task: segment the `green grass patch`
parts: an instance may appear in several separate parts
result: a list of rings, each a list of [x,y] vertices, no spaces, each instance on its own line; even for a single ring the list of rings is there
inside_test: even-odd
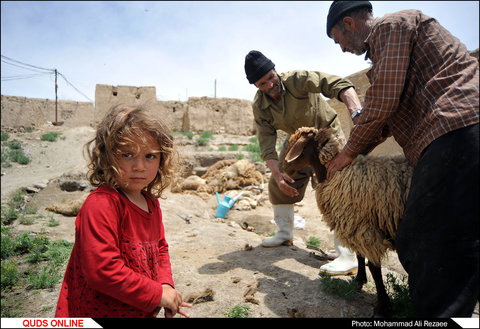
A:
[[[48,141],[53,142],[57,140],[57,137],[62,133],[54,132],[50,132],[45,134],[44,133],[41,137],[41,140],[44,141]]]
[[[4,142],[2,141],[7,141],[9,139],[10,135],[7,133],[3,131],[1,131],[1,141]]]
[[[248,305],[235,305],[231,310],[224,312],[224,315],[228,318],[246,318],[249,316],[249,312],[250,308]]]
[[[248,152],[249,154],[249,160],[252,162],[263,162],[263,160],[261,157],[261,152],[257,137],[255,136],[249,139],[250,144],[246,145],[243,149],[243,150]]]
[[[387,293],[389,296],[392,303],[392,317],[409,317],[413,316],[413,310],[411,300],[409,294],[408,277],[404,275],[399,278],[396,277],[390,273],[387,273],[386,277],[387,277],[386,285],[385,285]]]
[[[319,248],[320,244],[320,242],[321,240],[315,237],[312,236],[308,238],[307,242],[307,246],[309,246]]]
[[[352,278],[349,278],[346,280],[335,278],[329,275],[322,272],[320,275],[321,289],[330,294],[336,295],[342,297],[342,298],[350,301],[357,295],[360,289],[359,283]]]

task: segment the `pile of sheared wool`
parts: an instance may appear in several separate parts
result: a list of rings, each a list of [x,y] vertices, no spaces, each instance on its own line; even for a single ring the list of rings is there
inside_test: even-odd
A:
[[[237,190],[247,186],[260,186],[264,180],[262,173],[257,170],[254,164],[244,159],[242,160],[222,160],[217,162],[210,167],[205,174],[200,177],[196,175],[193,175],[188,177],[182,181],[173,183],[171,191],[175,193],[180,193],[188,191],[205,192],[211,194],[217,192],[222,193],[228,190]]]

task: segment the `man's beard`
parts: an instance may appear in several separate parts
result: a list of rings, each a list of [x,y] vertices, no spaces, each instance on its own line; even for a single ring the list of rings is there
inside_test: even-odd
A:
[[[347,51],[356,55],[361,55],[367,51],[367,49],[365,45],[364,38],[357,31],[349,32],[347,31],[346,35],[345,36],[348,42],[352,47],[354,49],[346,48],[346,52]]]

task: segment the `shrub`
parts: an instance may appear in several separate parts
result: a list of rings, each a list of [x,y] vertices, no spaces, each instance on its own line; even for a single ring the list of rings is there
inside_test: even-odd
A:
[[[2,290],[4,289],[13,287],[17,282],[19,277],[19,272],[18,272],[16,260],[3,260],[2,258],[1,263],[1,286]],[[2,303],[3,305],[3,301],[2,299]]]
[[[236,305],[230,310],[224,313],[228,318],[244,318],[248,317],[248,312],[250,309],[251,308],[247,305]]]
[[[22,149],[13,149],[8,154],[11,161],[16,162],[20,164],[27,164],[31,161],[30,160],[24,153]]]
[[[386,289],[388,294],[392,302],[392,311],[393,317],[410,317],[413,315],[413,311],[411,301],[409,294],[409,289],[407,281],[407,277],[404,275],[397,281],[396,277],[390,273],[387,273],[386,278],[387,276]]]
[[[320,239],[317,238],[312,236],[311,238],[310,236],[307,242],[307,246],[317,247],[318,248],[320,244]]]
[[[36,289],[41,289],[52,288],[59,280],[62,276],[58,271],[57,267],[49,266],[43,266],[40,273],[35,273],[37,272],[31,273],[28,277],[28,281],[31,282]]]
[[[49,133],[44,134],[41,136],[41,140],[46,141],[52,141],[50,142],[56,141],[56,140],[60,133],[56,132],[51,132]]]
[[[243,149],[244,150],[248,152],[249,152],[249,157],[250,161],[255,162],[263,162],[263,160],[261,157],[261,152],[257,137],[255,136],[249,139],[249,140],[251,144],[246,145]]]
[[[181,133],[180,131],[181,135],[188,137],[188,139],[192,139],[194,135],[192,132],[186,131],[187,132],[182,131]]]
[[[200,135],[201,138],[212,139],[213,139],[213,134],[209,131],[203,131]]]
[[[21,149],[21,142],[20,142],[16,140],[13,141],[5,142],[4,145],[9,147],[11,149]]]
[[[9,139],[9,137],[10,137],[8,133],[1,131],[1,141],[5,141]]]
[[[328,293],[337,295],[347,300],[352,300],[353,298],[357,294],[360,289],[359,284],[355,279],[349,277],[348,281],[341,279],[334,279],[329,275],[322,272],[320,275],[321,288]]]

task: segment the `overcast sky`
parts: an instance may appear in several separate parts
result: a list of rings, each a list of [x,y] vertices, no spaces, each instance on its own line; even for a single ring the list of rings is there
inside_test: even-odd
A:
[[[331,1],[304,2],[298,1],[217,1],[209,2],[193,1],[146,1],[62,1],[1,1],[1,95],[55,99],[54,73],[31,67],[25,70],[24,65],[7,60],[3,57],[42,68],[58,70],[63,76],[58,77],[58,99],[82,101],[94,100],[96,84],[143,86],[155,86],[158,100],[185,100],[189,97],[214,96],[216,79],[216,96],[251,100],[257,89],[246,80],[244,69],[244,56],[252,49],[261,51],[274,62],[279,72],[297,69],[315,70],[345,76],[369,67],[363,57],[341,52],[340,47],[326,36],[326,18]],[[479,1],[372,1],[374,17],[405,9],[419,9],[436,19],[471,50],[479,48]]]

